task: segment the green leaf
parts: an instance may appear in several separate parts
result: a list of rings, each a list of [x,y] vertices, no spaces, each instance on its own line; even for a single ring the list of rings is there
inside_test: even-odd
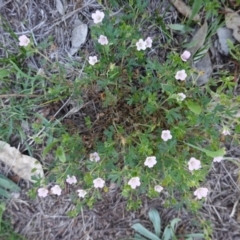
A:
[[[201,106],[197,103],[192,101],[188,101],[186,102],[188,109],[189,107],[189,111],[190,110],[194,113],[198,115],[200,114],[202,110]]]
[[[134,236],[134,240],[145,240],[147,239],[143,237],[139,234],[137,232]]]
[[[160,238],[148,230],[139,223],[135,223],[137,224],[134,224],[130,227],[132,228],[139,233],[147,238],[151,240],[161,240]]]
[[[3,78],[8,76],[9,75],[9,71],[8,71],[5,69],[0,69],[0,79],[4,79]]]
[[[172,229],[175,230],[175,225],[180,221],[182,220],[180,218],[176,218],[174,219],[170,222],[170,224]]]
[[[226,154],[225,149],[226,148],[222,148],[216,151],[211,151],[204,148],[198,147],[189,143],[185,143],[188,145],[200,151],[204,152],[207,156],[215,158],[214,157],[224,156]]]
[[[167,26],[173,30],[182,31],[184,31],[186,27],[187,26],[180,24],[170,24]]]
[[[6,177],[4,175],[0,174],[0,186],[6,189],[9,189],[11,191],[20,191],[20,187],[17,185],[12,181]]]
[[[175,235],[170,225],[168,225],[164,230],[163,237],[162,235],[163,239],[164,240],[171,240],[174,235]]]
[[[162,31],[171,39],[174,40],[171,35],[170,33],[167,29],[164,22],[162,17],[160,16],[157,17],[157,22],[158,22],[160,26]]]
[[[173,237],[177,238],[176,237],[174,232],[175,230],[175,225],[180,221],[182,220],[180,218],[176,218],[174,219],[169,223],[171,224],[167,226],[164,231],[163,236],[163,240],[172,240]]]
[[[57,140],[55,140],[49,144],[44,148],[43,153],[43,157],[45,158],[48,152],[52,149],[53,149],[53,147],[60,141]]]
[[[189,42],[191,43],[186,43],[181,46],[184,48],[190,48],[194,47],[197,43],[199,41],[195,40],[193,41]]]
[[[189,20],[191,21],[197,13],[198,13],[202,6],[202,0],[195,0],[193,5],[192,8],[192,13]]]
[[[178,31],[180,31],[184,33],[189,32],[193,29],[185,25],[181,24],[169,24],[168,27],[173,30]]]
[[[1,188],[0,189],[0,197],[4,197],[8,199],[10,198],[10,196],[9,192],[8,192],[5,190]]]
[[[151,209],[148,214],[149,218],[153,224],[155,232],[158,237],[160,237],[161,231],[161,221],[158,211],[155,209]]]
[[[195,233],[191,234],[187,234],[183,236],[185,237],[194,238],[204,238],[204,234],[200,233]]]
[[[64,163],[65,161],[66,163],[66,156],[64,150],[62,146],[60,146],[57,148],[56,155],[59,159],[60,161]]]

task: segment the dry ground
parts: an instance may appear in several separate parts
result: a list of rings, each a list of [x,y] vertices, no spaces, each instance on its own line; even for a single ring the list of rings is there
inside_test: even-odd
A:
[[[126,239],[134,233],[130,227],[133,223],[140,222],[150,228],[151,226],[147,216],[148,210],[153,207],[159,210],[164,226],[175,217],[180,217],[182,220],[178,226],[177,233],[193,233],[202,230],[196,225],[196,221],[211,221],[213,229],[212,240],[240,240],[240,189],[238,180],[239,170],[236,165],[227,161],[223,161],[212,166],[205,184],[211,191],[197,217],[184,210],[168,209],[163,208],[165,194],[161,195],[158,199],[150,200],[142,195],[144,204],[143,208],[135,212],[126,212],[126,201],[120,194],[117,188],[113,188],[109,193],[105,194],[104,199],[96,204],[92,210],[85,209],[75,218],[69,218],[65,213],[74,208],[69,197],[66,193],[59,197],[50,196],[46,199],[29,200],[26,193],[30,186],[27,182],[21,181],[22,190],[20,197],[11,201],[4,216],[10,218],[15,230],[30,240],[80,240],[97,240]],[[33,36],[35,44],[50,36],[54,36],[54,45],[51,52],[45,53],[51,58],[57,58],[62,63],[68,63],[69,59],[67,53],[71,46],[71,27],[75,19],[79,17],[87,24],[91,23],[91,13],[102,7],[94,0],[66,0],[66,13],[63,17],[57,12],[54,0],[0,0],[0,12],[12,27],[17,36],[24,34]],[[150,3],[148,8],[149,12],[155,10],[160,13],[167,10],[164,21],[176,23],[178,18],[178,14],[168,1],[155,0]],[[1,40],[8,49],[12,50],[13,41],[9,34],[1,29]],[[240,158],[240,152],[237,147],[229,143],[228,156]],[[91,51],[92,45],[89,35],[86,43],[82,46],[81,51]],[[224,68],[226,60],[218,57],[218,65]],[[31,59],[30,66],[40,68],[37,60]],[[74,79],[76,72],[72,71],[70,66],[69,79]],[[72,60],[79,60],[80,56],[73,56]],[[166,52],[162,51],[160,55],[164,56]],[[2,171],[6,169],[2,165]]]

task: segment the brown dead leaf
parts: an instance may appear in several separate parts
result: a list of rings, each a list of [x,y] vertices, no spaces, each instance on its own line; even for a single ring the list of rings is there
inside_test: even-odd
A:
[[[171,0],[171,2],[181,14],[189,18],[190,18],[190,17],[192,14],[192,9],[188,6],[181,0]],[[200,17],[197,13],[193,18],[193,20],[197,22],[200,21]]]
[[[11,168],[12,171],[20,177],[24,179],[33,182],[35,181],[30,178],[33,176],[39,177],[43,178],[44,176],[42,165],[36,159],[26,155],[21,154],[15,147],[11,147],[9,144],[3,141],[0,141],[0,160]]]
[[[203,45],[205,41],[207,34],[208,30],[208,26],[207,21],[205,21],[201,28],[197,31],[191,40],[190,45],[193,45],[189,48],[186,49],[191,52],[191,56],[195,56],[194,55]]]
[[[225,12],[226,12],[225,16],[226,26],[231,29],[233,29],[233,36],[239,43],[240,41],[240,15],[236,12],[229,8],[225,7]]]

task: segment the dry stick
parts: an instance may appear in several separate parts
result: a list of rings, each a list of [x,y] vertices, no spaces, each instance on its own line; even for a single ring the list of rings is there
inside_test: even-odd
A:
[[[231,214],[228,216],[232,218],[232,216],[233,218],[236,211],[237,206],[239,202],[239,198],[234,204]]]

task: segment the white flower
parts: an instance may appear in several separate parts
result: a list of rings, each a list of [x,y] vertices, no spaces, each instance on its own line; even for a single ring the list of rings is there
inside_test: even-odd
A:
[[[98,10],[96,12],[92,14],[92,18],[95,24],[102,22],[103,19],[105,15],[104,13]]]
[[[30,39],[25,35],[23,35],[18,38],[19,40],[19,46],[24,46],[25,47],[30,43]]]
[[[226,136],[227,135],[231,135],[230,132],[229,128],[228,127],[224,127],[222,131],[222,134]]]
[[[61,195],[62,190],[59,185],[55,185],[55,186],[51,188],[52,193],[59,196]]]
[[[149,156],[151,157],[147,157],[144,163],[144,165],[149,167],[150,168],[151,168],[157,163],[156,158],[155,156]]]
[[[154,188],[155,191],[160,193],[163,189],[163,187],[159,185],[156,185]]]
[[[187,75],[185,71],[186,70],[181,70],[177,72],[175,76],[175,79],[178,80],[182,80],[182,81],[186,79]]]
[[[140,40],[136,43],[137,49],[138,51],[142,50],[146,50],[147,46],[147,44],[144,40],[143,42],[143,39],[138,39]]]
[[[182,61],[186,61],[185,62],[190,58],[191,54],[189,51],[185,50],[181,55],[181,56]]]
[[[70,184],[74,184],[77,183],[77,180],[75,176],[70,177],[68,174],[67,177],[66,182]]]
[[[172,136],[170,131],[168,130],[163,130],[161,136],[161,138],[165,141],[169,141],[167,140],[172,139]]]
[[[77,189],[78,195],[80,198],[84,198],[87,193],[85,190],[79,189],[78,191]]]
[[[100,157],[98,153],[96,152],[92,153],[90,155],[90,161],[95,161],[96,162],[100,161]]]
[[[108,40],[106,36],[102,35],[101,34],[98,40],[98,42],[102,45],[107,45],[108,44]]]
[[[97,188],[103,188],[105,184],[105,181],[103,179],[99,178],[98,178],[94,180],[93,181],[94,187]]]
[[[201,162],[195,158],[192,157],[192,159],[191,157],[188,163],[188,167],[190,171],[197,170],[201,168]]]
[[[138,177],[134,177],[132,178],[128,181],[128,185],[130,185],[132,189],[136,189],[136,187],[141,185],[140,180],[140,178]]]
[[[195,192],[194,190],[194,194],[198,199],[202,199],[202,198],[207,196],[208,192],[208,189],[203,187],[198,188]]]
[[[98,56],[89,56],[89,60],[88,61],[90,65],[94,65],[98,62],[97,57]]]
[[[147,37],[146,41],[145,39],[146,46],[147,48],[151,48],[152,46],[152,38],[151,37]]]
[[[221,162],[223,160],[223,156],[217,156],[219,157],[214,157],[213,162]]]
[[[187,96],[183,93],[178,93],[177,96],[177,100],[179,101],[183,101],[186,97]]]
[[[44,198],[48,195],[48,190],[45,188],[39,188],[38,191],[38,196]]]

